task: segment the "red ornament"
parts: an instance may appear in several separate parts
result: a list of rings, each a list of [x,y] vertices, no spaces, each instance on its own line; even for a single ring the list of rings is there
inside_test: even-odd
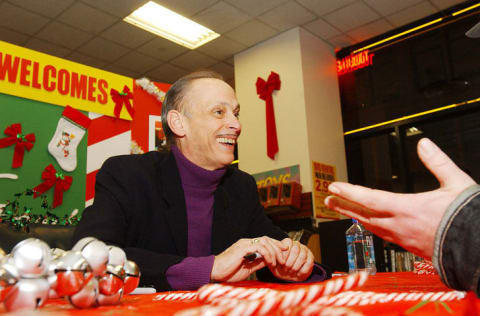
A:
[[[73,178],[70,176],[65,176],[61,173],[57,173],[56,169],[51,164],[46,167],[42,173],[43,182],[34,188],[34,198],[36,198],[40,195],[47,191],[54,185],[54,198],[52,208],[55,208],[63,203],[63,192],[68,190],[72,184]]]
[[[23,166],[23,160],[25,148],[29,151],[33,148],[35,140],[35,136],[33,133],[25,135],[22,134],[22,127],[20,123],[16,123],[7,127],[3,132],[10,137],[0,139],[0,148],[8,147],[15,144],[14,155],[13,157],[12,168],[17,168]]]
[[[130,102],[133,98],[133,94],[130,91],[127,85],[125,85],[122,92],[118,92],[118,91],[112,88],[110,91],[110,96],[111,94],[112,99],[115,103],[114,113],[115,117],[119,118],[122,107],[123,107],[124,104],[128,112],[133,119],[135,112]]]
[[[275,156],[279,149],[278,144],[274,111],[273,104],[272,94],[274,90],[280,90],[280,86],[281,82],[278,74],[272,71],[269,76],[267,81],[259,77],[257,78],[256,87],[259,98],[266,101],[266,122],[267,144],[267,155],[273,160]]]

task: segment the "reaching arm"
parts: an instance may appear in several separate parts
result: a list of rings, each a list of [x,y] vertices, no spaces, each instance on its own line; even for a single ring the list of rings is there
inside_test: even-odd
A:
[[[428,139],[421,139],[418,145],[418,154],[423,163],[439,181],[440,187],[434,191],[412,194],[400,194],[366,188],[361,186],[337,182],[331,184],[329,190],[333,195],[326,198],[325,203],[328,207],[350,217],[356,218],[363,223],[365,227],[386,240],[397,244],[425,258],[433,258],[435,266],[446,285],[459,289],[478,290],[480,274],[480,254],[477,250],[480,246],[480,239],[477,232],[480,227],[479,213],[480,203],[480,187],[476,185],[474,180],[455,165],[447,155]]]
[[[399,194],[366,188],[361,186],[336,182],[331,184],[328,190],[335,195],[326,198],[325,202],[327,206],[347,216],[356,218],[364,223],[365,227],[388,241],[396,243],[417,254],[430,259],[433,254],[433,248],[435,233],[448,206],[462,191],[476,183],[468,175],[461,170],[433,143],[427,139],[421,139],[418,145],[418,153],[420,158],[425,165],[436,177],[440,183],[440,188],[433,191],[414,194]]]

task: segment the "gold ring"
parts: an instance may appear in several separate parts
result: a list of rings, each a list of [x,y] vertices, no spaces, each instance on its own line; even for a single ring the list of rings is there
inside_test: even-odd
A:
[[[260,242],[259,241],[259,239],[257,238],[255,238],[251,240],[251,242],[252,244]]]

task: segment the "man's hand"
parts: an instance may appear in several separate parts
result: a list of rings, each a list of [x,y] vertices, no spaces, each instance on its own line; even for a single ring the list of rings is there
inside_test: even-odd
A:
[[[278,264],[275,266],[268,266],[271,271],[277,278],[289,281],[303,281],[309,277],[312,271],[314,263],[314,257],[309,248],[302,244],[289,238],[284,238],[281,243],[287,247],[287,249],[284,254],[286,259],[284,264]]]
[[[218,282],[234,282],[244,280],[252,273],[266,266],[275,267],[279,264],[281,265],[285,264],[285,253],[288,249],[286,244],[266,236],[262,237],[249,239],[241,239],[220,254],[216,256],[211,274],[211,280]],[[249,262],[243,259],[245,255],[254,252],[258,252],[264,259]]]
[[[386,240],[400,245],[410,251],[429,259],[432,257],[435,234],[442,217],[450,203],[464,190],[475,183],[473,179],[455,165],[446,154],[439,149],[435,144],[428,139],[424,138],[419,141],[417,149],[420,158],[424,164],[440,182],[440,188],[432,191],[414,194],[400,194],[366,188],[361,186],[337,182],[331,184],[328,189],[335,196],[328,196],[325,200],[325,204],[330,208],[350,217],[356,218],[363,223],[365,227]]]

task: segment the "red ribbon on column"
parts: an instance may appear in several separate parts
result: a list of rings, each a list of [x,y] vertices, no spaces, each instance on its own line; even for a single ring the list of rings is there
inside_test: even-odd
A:
[[[25,148],[29,151],[33,148],[35,140],[35,136],[33,133],[25,135],[21,134],[22,130],[22,127],[20,123],[16,123],[7,127],[3,132],[10,137],[0,139],[0,148],[8,147],[15,144],[14,154],[13,157],[12,168],[17,168],[23,166],[23,160]]]
[[[47,191],[54,185],[54,196],[52,208],[55,208],[63,203],[63,192],[68,190],[71,185],[73,180],[71,176],[65,176],[61,173],[57,173],[56,169],[51,164],[46,167],[42,173],[43,182],[34,188],[34,198],[36,198],[42,194]]]
[[[279,151],[274,111],[273,104],[272,94],[274,90],[280,90],[280,86],[281,82],[278,74],[272,71],[266,81],[258,76],[256,83],[257,94],[259,95],[259,98],[266,101],[266,123],[267,145],[267,154],[273,161],[275,154]]]
[[[110,91],[110,94],[112,99],[115,103],[114,114],[118,119],[122,108],[124,104],[126,108],[131,117],[133,118],[135,114],[135,112],[130,102],[133,98],[133,94],[130,91],[127,85],[125,85],[122,92],[118,92],[118,91],[112,88]]]

